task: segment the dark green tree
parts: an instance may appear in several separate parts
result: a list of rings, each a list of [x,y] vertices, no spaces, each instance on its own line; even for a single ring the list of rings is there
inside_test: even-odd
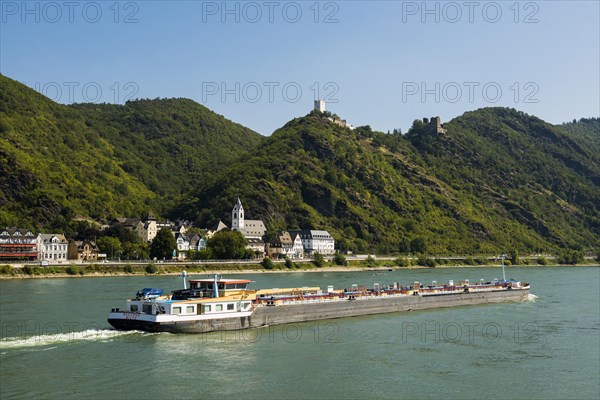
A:
[[[582,253],[578,251],[572,250],[566,250],[559,254],[558,261],[559,264],[574,265],[581,263],[584,261],[584,257]]]
[[[123,258],[131,260],[145,260],[149,258],[150,251],[150,247],[148,243],[143,242],[137,243],[125,242],[122,247],[123,249]]]
[[[149,274],[153,274],[157,272],[158,270],[156,266],[157,265],[150,263],[152,264],[148,264],[145,268],[145,271]]]
[[[198,260],[205,260],[212,259],[213,257],[212,251],[209,249],[202,249],[204,250],[197,251],[193,253],[193,258],[191,259]]]
[[[313,262],[316,267],[323,267],[325,264],[325,260],[323,256],[323,255],[318,252],[315,252],[313,255]]]
[[[291,269],[294,267],[294,263],[292,261],[289,257],[285,257],[285,264],[286,268]]]
[[[140,241],[140,239],[136,232],[126,228],[123,225],[116,224],[101,232],[103,236],[108,236],[118,238],[121,243],[136,243]]]
[[[98,239],[96,243],[101,253],[107,254],[108,258],[114,259],[116,255],[120,254],[122,251],[122,246],[120,240],[115,237],[105,236]]]
[[[213,258],[218,259],[242,259],[246,257],[248,253],[246,251],[247,242],[244,236],[239,231],[223,230],[218,232],[211,238],[207,241],[207,247],[212,253]]]
[[[337,265],[343,266],[347,266],[348,264],[348,263],[345,257],[338,252],[336,252],[333,258],[333,262]]]
[[[99,230],[99,225],[91,223],[87,221],[71,221],[65,229],[66,238],[78,240],[90,239],[102,236],[104,233]]]
[[[417,237],[413,239],[412,239],[410,243],[410,248],[412,252],[424,254],[427,250],[427,246],[425,238],[421,237]]]
[[[512,265],[518,265],[520,262],[519,256],[517,251],[516,249],[512,249],[509,253],[510,260]]]
[[[410,260],[406,258],[402,257],[400,257],[396,259],[396,265],[400,267],[409,267],[410,265]]]
[[[415,119],[412,124],[411,128],[409,129],[409,133],[414,133],[414,131],[418,131],[425,127],[425,123],[421,120],[417,119]]]
[[[173,253],[177,248],[177,244],[175,238],[168,228],[162,228],[157,234],[151,244],[150,249],[150,255],[152,258],[163,259],[169,259],[173,257]]]
[[[536,261],[538,263],[536,264],[543,265],[547,265],[547,259],[544,257],[538,257]]]
[[[379,265],[375,258],[374,258],[370,255],[369,255],[366,260],[366,265],[369,267],[375,267]]]
[[[262,265],[264,269],[271,270],[274,268],[274,264],[272,260],[270,258],[266,257],[262,259],[261,265]]]

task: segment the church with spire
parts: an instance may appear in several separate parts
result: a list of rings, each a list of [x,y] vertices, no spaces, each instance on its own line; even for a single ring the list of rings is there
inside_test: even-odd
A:
[[[238,196],[235,206],[232,211],[232,218],[231,229],[234,230],[240,230],[244,229],[244,210],[241,201]]]
[[[241,200],[238,198],[232,210],[232,214],[231,230],[236,230],[241,232],[248,242],[248,247],[256,252],[261,253],[265,253],[265,245],[263,241],[263,237],[266,233],[266,227],[262,220],[251,220],[245,219],[245,212]]]

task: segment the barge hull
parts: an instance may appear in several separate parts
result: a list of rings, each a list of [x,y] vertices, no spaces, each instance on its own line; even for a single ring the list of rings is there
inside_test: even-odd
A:
[[[191,321],[173,322],[156,322],[121,318],[120,313],[112,314],[108,321],[111,325],[120,330],[140,330],[152,332],[189,333],[202,333],[257,328],[264,326],[369,315],[407,311],[431,309],[528,300],[529,289],[510,290],[442,295],[359,298],[355,300],[326,301],[268,306],[264,305],[257,306],[250,316]]]
[[[525,301],[528,297],[529,290],[510,290],[505,291],[478,293],[470,293],[434,296],[416,296],[373,298],[360,299],[358,300],[327,303],[305,304],[296,304],[281,306],[257,308],[252,317],[252,325],[273,325],[298,322],[302,322],[377,314],[407,311],[464,306],[512,301]]]

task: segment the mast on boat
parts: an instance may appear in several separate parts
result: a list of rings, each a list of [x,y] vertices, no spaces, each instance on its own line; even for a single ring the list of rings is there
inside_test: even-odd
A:
[[[498,257],[502,260],[501,261],[503,277],[503,281],[506,282],[505,270],[504,259],[505,259],[507,255],[505,254],[503,254]]]

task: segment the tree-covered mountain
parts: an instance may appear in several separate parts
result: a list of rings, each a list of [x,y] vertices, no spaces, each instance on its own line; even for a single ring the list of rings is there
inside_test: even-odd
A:
[[[122,105],[92,104],[60,105],[15,81],[0,75],[0,225],[14,225],[45,229],[62,229],[76,216],[100,220],[118,216],[140,216],[149,211],[176,218],[191,218],[202,228],[220,218],[229,223],[231,207],[238,196],[242,199],[248,219],[262,218],[270,229],[316,228],[328,230],[336,237],[339,249],[385,253],[409,252],[448,253],[494,253],[500,251],[550,251],[562,248],[586,249],[600,246],[600,131],[597,117],[556,126],[513,109],[489,108],[469,112],[446,123],[443,131],[417,120],[407,135],[376,133],[367,126],[351,130],[331,122],[326,114],[315,112],[287,123],[267,139],[187,99],[137,100]]]
[[[382,253],[416,251],[426,246],[430,253],[493,252],[511,249],[526,251],[552,250],[561,247],[586,248],[600,246],[600,160],[596,149],[587,147],[567,131],[515,110],[492,108],[467,113],[445,124],[446,133],[438,133],[429,126],[417,121],[407,135],[387,135],[362,127],[353,131],[333,124],[322,114],[315,112],[290,122],[276,132],[243,161],[227,168],[198,190],[195,200],[180,210],[204,224],[217,217],[227,220],[234,198],[241,196],[248,218],[263,218],[270,228],[323,228],[331,230],[342,248],[361,251],[372,249]]]
[[[190,187],[205,181],[212,174],[235,160],[259,143],[262,138],[258,133],[232,122],[189,99],[132,100],[124,105],[98,104],[79,104],[71,106],[83,114],[87,124],[96,130],[101,137],[114,146],[114,157],[118,160],[125,171],[138,178],[152,191],[172,207],[182,194],[190,191]]]
[[[83,215],[98,218],[124,213],[136,214],[154,205],[158,197],[145,187],[139,180],[125,172],[114,156],[114,148],[93,129],[88,126],[78,111],[54,102],[23,85],[0,75],[0,225],[43,226],[65,223],[76,215]]]
[[[517,247],[535,250],[547,249],[549,245],[577,248],[595,247],[600,245],[600,142],[591,143],[558,127],[513,109],[489,108],[466,113],[445,125],[447,135],[425,135],[417,131],[406,136],[418,150],[424,162],[435,175],[465,196],[465,203],[479,203],[492,219],[492,222],[504,227],[505,235],[514,235]],[[502,219],[520,224],[517,228],[502,224]]]
[[[210,111],[201,105],[185,99],[132,101],[124,105],[103,105],[87,104],[67,106],[56,103],[20,83],[0,75],[0,226],[11,225],[63,228],[75,216],[103,219],[119,216],[139,216],[150,211],[164,214],[184,191],[188,190],[191,184],[206,179],[207,175],[218,170],[258,143],[261,136]]]
[[[573,122],[565,123],[561,125],[564,129],[573,134],[573,138],[576,140],[582,140],[589,146],[597,150],[600,148],[600,118],[582,118],[578,120],[573,120]]]

